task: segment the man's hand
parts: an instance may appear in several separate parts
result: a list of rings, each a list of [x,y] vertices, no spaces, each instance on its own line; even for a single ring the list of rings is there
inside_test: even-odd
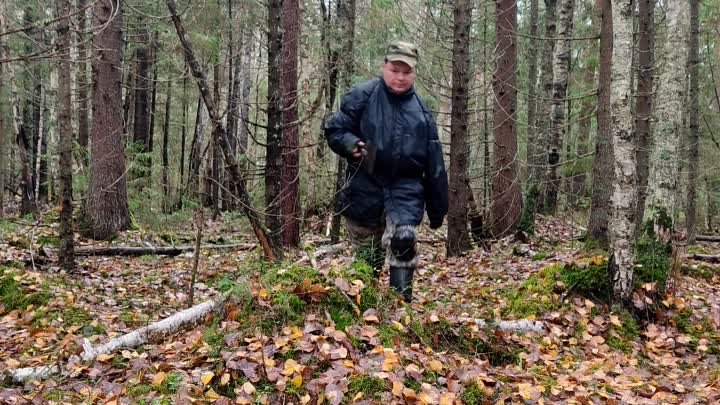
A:
[[[361,141],[358,141],[355,147],[351,153],[351,156],[356,159],[359,159],[367,155],[367,151],[365,148],[365,143]]]

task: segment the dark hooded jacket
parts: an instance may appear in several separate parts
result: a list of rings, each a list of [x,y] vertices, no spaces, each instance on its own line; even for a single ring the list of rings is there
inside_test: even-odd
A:
[[[387,88],[382,78],[376,78],[353,88],[344,96],[340,109],[325,124],[325,133],[329,146],[334,152],[348,160],[344,187],[338,199],[337,211],[357,223],[368,226],[382,225],[387,214],[396,225],[420,225],[426,207],[431,224],[441,224],[448,210],[448,183],[441,146],[433,117],[413,89],[401,95],[394,94]],[[368,159],[354,159],[351,154],[358,141],[366,142],[368,150],[374,150],[374,164],[368,165]]]

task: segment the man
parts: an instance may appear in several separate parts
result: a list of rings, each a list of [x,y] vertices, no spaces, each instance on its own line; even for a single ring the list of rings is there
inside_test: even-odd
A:
[[[349,236],[359,255],[364,255],[379,274],[387,250],[390,269],[390,284],[409,303],[412,299],[412,279],[418,260],[416,248],[416,227],[421,223],[426,207],[431,228],[436,229],[441,226],[448,209],[448,184],[442,149],[433,117],[414,90],[418,52],[414,45],[406,42],[394,42],[388,46],[382,70],[382,76],[354,87],[344,97],[340,109],[325,123],[325,135],[331,150],[348,160],[345,186],[341,192],[336,209],[345,217]]]

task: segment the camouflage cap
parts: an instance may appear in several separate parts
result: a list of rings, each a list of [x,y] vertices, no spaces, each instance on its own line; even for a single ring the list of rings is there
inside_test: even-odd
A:
[[[395,61],[399,61],[405,63],[414,69],[418,60],[418,49],[414,44],[402,41],[397,41],[390,43],[387,49],[385,59],[390,62]]]

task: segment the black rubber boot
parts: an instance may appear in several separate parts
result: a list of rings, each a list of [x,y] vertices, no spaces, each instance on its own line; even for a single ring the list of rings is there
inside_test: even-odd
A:
[[[408,303],[412,301],[412,284],[414,272],[414,268],[403,268],[390,266],[390,285],[397,293],[403,295],[404,301]]]

